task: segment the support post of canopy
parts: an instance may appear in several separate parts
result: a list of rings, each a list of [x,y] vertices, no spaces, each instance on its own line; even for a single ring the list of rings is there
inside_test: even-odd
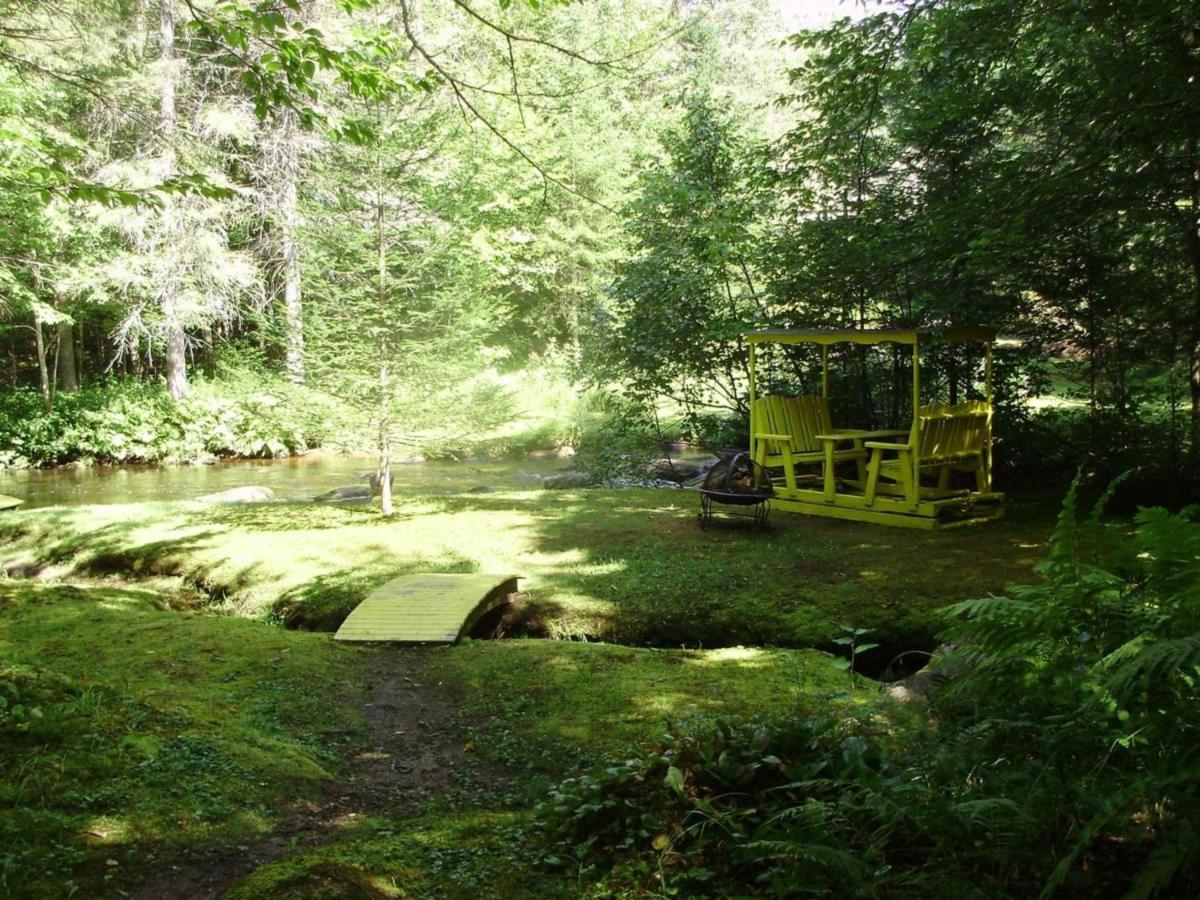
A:
[[[820,346],[822,374],[822,395],[827,401],[829,398],[829,380],[828,357],[828,346],[824,344]]]
[[[756,431],[756,424],[754,416],[754,402],[756,394],[756,357],[755,346],[754,342],[748,342],[748,375],[749,405],[750,413],[749,417],[750,439],[749,452],[754,453],[754,435]]]
[[[913,427],[910,433],[910,441],[914,442],[911,452],[912,464],[912,484],[917,496],[920,497],[920,459],[921,449],[919,444],[921,437],[918,427],[920,411],[920,365],[919,358],[920,342],[919,337],[914,335],[913,344],[912,367],[913,367],[912,402]]]
[[[993,383],[993,342],[989,339],[985,345],[985,392],[988,409],[984,447],[985,451],[985,479],[986,489],[990,492],[992,488],[993,438],[993,429],[992,424],[994,412]]]

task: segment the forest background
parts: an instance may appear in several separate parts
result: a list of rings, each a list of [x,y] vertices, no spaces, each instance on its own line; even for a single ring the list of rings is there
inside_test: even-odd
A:
[[[1078,466],[1102,478],[1132,467],[1141,499],[1170,498],[1194,483],[1200,432],[1200,20],[1189,3],[1153,0],[1078,5],[965,0],[844,7],[845,16],[796,33],[797,9],[714,0],[602,0],[584,3],[138,0],[7,2],[0,16],[0,465],[27,466],[288,455],[316,448],[382,450],[399,456],[497,454],[572,443],[597,472],[669,437],[725,446],[745,442],[747,386],[742,331],[760,327],[931,327],[990,323],[1008,337],[998,360],[998,473],[1009,485],[1065,481]],[[834,351],[834,409],[839,420],[875,428],[905,421],[906,359],[888,347]],[[979,383],[980,359],[935,352],[922,369],[929,400],[972,395]],[[764,376],[771,390],[812,390],[813,362],[799,352],[771,360]]]

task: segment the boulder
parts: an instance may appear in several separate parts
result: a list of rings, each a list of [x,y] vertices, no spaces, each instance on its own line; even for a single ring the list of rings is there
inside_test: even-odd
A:
[[[713,456],[702,456],[679,459],[663,458],[651,461],[647,467],[647,473],[659,479],[681,483],[692,480],[707,473],[719,460]]]
[[[487,485],[475,485],[468,490],[468,493],[475,494],[491,493],[494,489]]]
[[[637,478],[625,476],[607,480],[602,484],[606,488],[616,489],[639,488],[681,489],[682,485],[675,481],[653,478]]]
[[[567,489],[585,486],[592,480],[585,472],[571,470],[548,476],[542,480],[542,487],[548,489]]]
[[[550,459],[566,459],[573,458],[576,454],[575,448],[567,446],[557,448],[531,451],[527,454],[527,458]]]
[[[356,485],[336,488],[315,498],[315,502],[366,502],[371,500],[373,496],[371,488],[365,485]]]
[[[258,486],[243,486],[224,491],[200,496],[195,499],[201,502],[228,503],[244,503],[267,502],[275,499],[275,492],[270,488]]]
[[[937,648],[931,656],[929,662],[921,669],[905,678],[886,685],[885,690],[893,699],[905,703],[928,704],[930,698],[947,685],[966,674],[967,667],[963,660],[952,655],[955,645],[947,644]]]
[[[370,486],[370,490],[373,495],[381,493],[382,480],[377,470],[360,476],[360,480],[364,480],[368,482]],[[388,482],[390,487],[394,487],[394,473],[389,468],[388,477]]]

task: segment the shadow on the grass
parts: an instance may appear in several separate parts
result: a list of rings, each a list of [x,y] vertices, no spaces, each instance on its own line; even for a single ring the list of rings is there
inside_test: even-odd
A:
[[[883,644],[876,656],[889,657],[912,649],[931,649],[942,624],[936,612],[952,602],[1002,592],[1007,584],[1032,581],[1054,520],[1054,506],[1037,502],[1012,507],[1009,519],[989,525],[935,533],[786,514],[773,514],[771,528],[765,532],[736,528],[701,530],[695,517],[699,499],[690,491],[580,491],[561,496],[551,517],[533,519],[538,552],[575,561],[541,574],[559,592],[590,598],[607,606],[602,637],[622,643],[667,647],[780,646],[834,649],[844,626],[869,629],[871,641]]]

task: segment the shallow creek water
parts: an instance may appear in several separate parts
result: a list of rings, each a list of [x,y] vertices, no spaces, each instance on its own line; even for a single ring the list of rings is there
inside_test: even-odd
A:
[[[0,492],[26,501],[23,509],[48,506],[183,500],[247,485],[270,487],[281,500],[307,500],[337,487],[364,483],[360,478],[374,469],[375,461],[372,457],[314,453],[306,456],[279,460],[226,460],[209,465],[68,467],[39,470],[0,471]],[[394,464],[394,488],[395,492],[456,493],[483,486],[499,490],[536,487],[540,478],[569,466],[568,460],[533,458],[492,462],[464,462],[442,461]]]

